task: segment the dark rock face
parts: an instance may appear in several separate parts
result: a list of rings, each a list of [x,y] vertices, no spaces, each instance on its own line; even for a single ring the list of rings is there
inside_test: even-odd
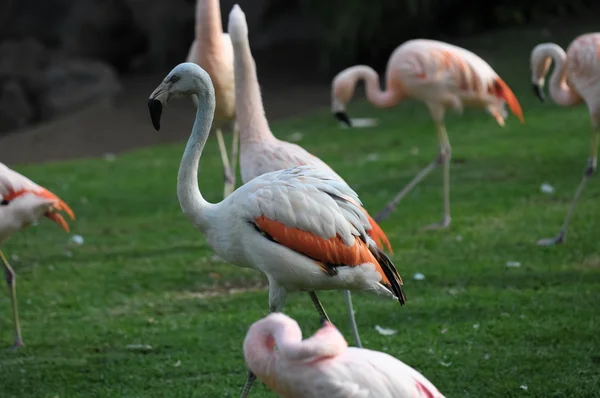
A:
[[[136,25],[133,13],[126,0],[76,0],[73,5],[66,20],[62,36],[62,48],[70,55],[101,60],[112,65],[119,71],[126,71],[129,67],[133,58],[146,50],[147,45],[145,36]]]
[[[101,99],[110,98],[117,93],[120,87],[116,72],[113,68],[101,62],[68,57],[59,52],[50,50],[32,38],[22,40],[8,40],[0,43],[0,133],[19,129],[37,122],[50,119],[78,109]]]

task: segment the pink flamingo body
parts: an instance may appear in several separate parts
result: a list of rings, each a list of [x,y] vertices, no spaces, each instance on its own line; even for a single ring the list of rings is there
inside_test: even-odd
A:
[[[215,131],[224,168],[224,198],[235,189],[239,143],[239,134],[235,120],[236,116],[235,105],[235,83],[233,65],[233,47],[228,33],[223,33],[219,0],[197,0],[196,9],[195,32],[195,39],[191,45],[186,60],[197,64],[207,71],[211,77],[215,90],[216,103],[215,116]],[[231,160],[228,156],[222,133],[222,128],[231,125],[233,129],[232,136]],[[198,106],[197,98],[192,96],[195,105]]]
[[[449,170],[451,148],[444,123],[445,110],[450,107],[461,114],[464,106],[483,108],[493,115],[500,126],[504,126],[504,121],[507,116],[505,105],[523,122],[522,110],[516,98],[510,89],[492,68],[481,58],[468,50],[446,43],[433,40],[418,39],[408,41],[397,48],[389,58],[386,73],[386,89],[381,91],[378,73],[366,65],[358,65],[345,69],[334,78],[332,84],[332,111],[339,120],[351,126],[351,122],[346,113],[346,105],[353,97],[355,87],[359,80],[365,80],[368,100],[375,106],[383,108],[394,106],[404,98],[412,98],[425,103],[435,123],[440,149],[439,157],[417,175],[375,218],[378,222],[390,215],[393,210],[406,194],[437,166],[444,163],[444,215],[441,222],[430,226],[429,228],[447,228],[451,221],[449,193],[450,189]]]
[[[577,37],[569,46],[566,53],[561,47],[553,43],[543,43],[538,45],[532,50],[531,57],[532,80],[534,92],[539,99],[544,101],[543,89],[545,78],[553,61],[555,65],[550,81],[550,95],[554,102],[562,106],[572,106],[583,102],[587,105],[591,120],[592,132],[591,152],[583,178],[573,198],[560,230],[557,236],[538,240],[538,244],[543,246],[564,243],[569,222],[575,207],[584,188],[590,176],[596,171],[599,134],[600,134],[600,33],[589,33]]]
[[[245,184],[257,177],[266,173],[302,165],[310,165],[328,173],[336,180],[347,185],[345,181],[327,164],[298,145],[277,139],[270,129],[265,113],[255,66],[248,39],[248,29],[245,15],[239,7],[234,7],[230,13],[228,29],[233,46],[234,54],[237,120],[240,128],[240,164],[242,180]],[[392,248],[386,235],[376,222],[371,217],[363,207],[363,212],[370,221],[366,231],[381,249],[385,246],[391,252]],[[345,295],[352,329],[357,346],[361,346],[353,312],[350,292],[346,290]]]
[[[249,369],[254,372],[261,381],[282,398],[308,398],[317,397],[340,398],[444,398],[437,388],[419,372],[390,355],[380,352],[361,348],[349,347],[340,332],[328,320],[312,337],[302,340],[302,333],[296,321],[282,313],[274,313],[254,323],[250,328],[244,342],[244,356]],[[278,350],[274,351],[275,344]]]
[[[68,233],[69,227],[59,211],[64,211],[74,220],[74,214],[67,204],[51,192],[33,182],[29,179],[0,163],[0,245],[8,239],[12,234],[37,222],[39,218],[46,217],[57,223]],[[1,251],[0,256],[5,272],[5,276],[11,295],[11,301],[15,331],[15,337],[14,348],[23,346],[18,314],[16,294],[16,277],[14,271]]]

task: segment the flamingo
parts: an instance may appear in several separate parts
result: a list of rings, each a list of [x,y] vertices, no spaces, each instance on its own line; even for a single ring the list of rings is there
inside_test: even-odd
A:
[[[43,187],[36,184],[24,176],[10,169],[0,162],[0,245],[14,233],[36,222],[40,217],[44,216],[60,225],[65,231],[69,233],[69,226],[59,211],[65,211],[73,221],[75,217],[70,207],[57,196]],[[14,348],[24,346],[20,328],[16,292],[16,274],[1,250],[0,259],[3,265],[6,281],[10,292],[15,334]]]
[[[311,165],[330,174],[336,180],[347,185],[345,181],[327,164],[298,145],[277,139],[270,129],[265,113],[255,66],[248,39],[248,27],[244,12],[236,4],[230,13],[228,29],[233,44],[235,77],[237,118],[240,129],[240,163],[241,175],[243,183],[247,183],[256,177],[268,172],[284,169],[299,165]],[[388,251],[392,252],[391,244],[383,231],[363,207],[363,212],[369,221],[367,232],[380,248],[387,247]],[[354,316],[350,291],[344,291],[345,297],[353,334],[357,346],[362,347]]]
[[[228,196],[235,189],[239,146],[239,133],[236,122],[233,59],[233,51],[229,34],[223,33],[219,0],[196,0],[195,38],[190,47],[186,61],[196,63],[208,72],[213,82],[217,102],[215,113],[215,131],[224,169],[224,197]],[[227,151],[222,132],[227,125],[233,126],[232,136],[231,159],[229,160]],[[197,97],[191,96],[196,108],[198,105]]]
[[[352,98],[356,84],[362,79],[366,82],[367,100],[377,107],[383,108],[392,107],[405,98],[413,98],[425,103],[435,123],[440,149],[439,156],[419,173],[376,215],[375,220],[380,221],[388,217],[402,199],[407,194],[436,167],[443,163],[443,217],[440,222],[427,226],[426,229],[445,229],[451,224],[450,197],[450,181],[449,168],[451,156],[451,148],[444,122],[445,108],[451,108],[461,114],[464,106],[484,108],[494,117],[500,126],[504,126],[504,120],[508,116],[504,104],[524,123],[523,115],[519,102],[509,87],[485,61],[475,54],[465,49],[439,41],[423,39],[414,39],[406,42],[395,49],[388,62],[386,73],[387,86],[385,90],[380,89],[379,76],[370,66],[358,65],[345,69],[335,76],[332,83],[332,111],[337,119],[349,126],[352,124],[345,110],[347,104]]]
[[[328,318],[315,293],[316,290],[362,290],[397,300],[403,305],[405,301],[401,278],[393,263],[376,245],[366,231],[370,224],[362,209],[358,196],[349,186],[336,180],[327,172],[309,165],[304,165],[263,174],[244,184],[216,205],[206,201],[199,190],[198,177],[199,161],[212,125],[215,108],[215,93],[209,74],[195,63],[183,63],[176,66],[152,93],[148,103],[154,129],[159,130],[162,109],[173,97],[196,94],[199,101],[196,118],[179,167],[177,187],[178,198],[184,214],[195,227],[203,233],[209,244],[219,256],[229,263],[263,272],[269,281],[269,312],[280,312],[288,292],[307,290],[322,319]],[[241,396],[246,397],[255,377],[250,371]]]
[[[243,344],[245,360],[248,366],[270,389],[283,398],[311,398],[315,397],[346,398],[416,398],[445,398],[434,385],[416,370],[388,354],[366,349],[349,347],[343,336],[334,325],[326,320],[323,325],[312,337],[302,340],[302,332],[296,321],[283,313],[273,313],[251,325]],[[276,344],[279,351],[272,350]]]
[[[583,102],[587,105],[591,120],[592,130],[591,152],[585,172],[572,200],[568,211],[559,232],[555,237],[537,240],[537,245],[546,246],[564,243],[569,222],[575,207],[584,188],[589,178],[596,170],[597,164],[598,142],[600,131],[600,33],[589,33],[578,36],[567,48],[567,54],[559,45],[552,43],[545,43],[539,44],[532,50],[531,57],[532,81],[535,94],[543,103],[544,99],[543,89],[545,78],[552,62],[556,65],[550,79],[550,94],[555,103],[562,106],[572,106]]]

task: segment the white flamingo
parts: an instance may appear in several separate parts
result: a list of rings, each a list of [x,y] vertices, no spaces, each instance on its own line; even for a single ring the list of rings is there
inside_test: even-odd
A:
[[[0,163],[0,245],[9,238],[12,234],[37,222],[38,219],[44,216],[57,223],[68,233],[69,227],[59,211],[64,211],[74,220],[74,214],[67,204],[50,191],[36,184],[26,177]],[[5,276],[11,296],[11,301],[15,334],[14,349],[24,345],[21,334],[16,292],[16,275],[4,255],[0,250],[0,258],[5,272]]]
[[[173,96],[196,95],[199,101],[195,122],[180,164],[177,186],[178,197],[183,212],[193,225],[204,234],[208,242],[218,255],[232,264],[256,269],[264,273],[269,281],[269,308],[270,312],[281,311],[288,291],[308,291],[322,319],[327,317],[314,291],[319,290],[362,290],[398,300],[402,304],[405,300],[401,278],[390,259],[380,250],[366,232],[369,224],[356,193],[345,184],[333,179],[330,174],[310,166],[302,166],[264,174],[243,185],[222,201],[216,204],[208,203],[201,194],[198,183],[198,169],[200,157],[211,128],[215,107],[215,95],[210,76],[195,63],[184,63],[175,67],[149,97],[149,108],[154,128],[159,129],[162,109]],[[256,376],[250,373],[242,394],[246,396]]]

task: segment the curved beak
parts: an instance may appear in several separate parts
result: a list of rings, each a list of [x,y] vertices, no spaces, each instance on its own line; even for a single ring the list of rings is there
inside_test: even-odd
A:
[[[70,231],[68,224],[60,213],[52,209],[52,210],[48,211],[45,215],[47,218],[55,222],[61,226],[67,233]]]
[[[336,119],[345,124],[349,127],[352,127],[352,124],[350,119],[346,113],[341,111],[337,111],[339,112],[334,112],[334,115]]]
[[[167,85],[163,81],[152,93],[148,101],[148,106],[152,123],[155,130],[160,131],[160,122],[162,113],[162,109],[168,100],[168,89]]]
[[[545,97],[543,89],[539,84],[533,83],[532,82],[532,87],[533,91],[536,96],[541,102],[545,102]]]

